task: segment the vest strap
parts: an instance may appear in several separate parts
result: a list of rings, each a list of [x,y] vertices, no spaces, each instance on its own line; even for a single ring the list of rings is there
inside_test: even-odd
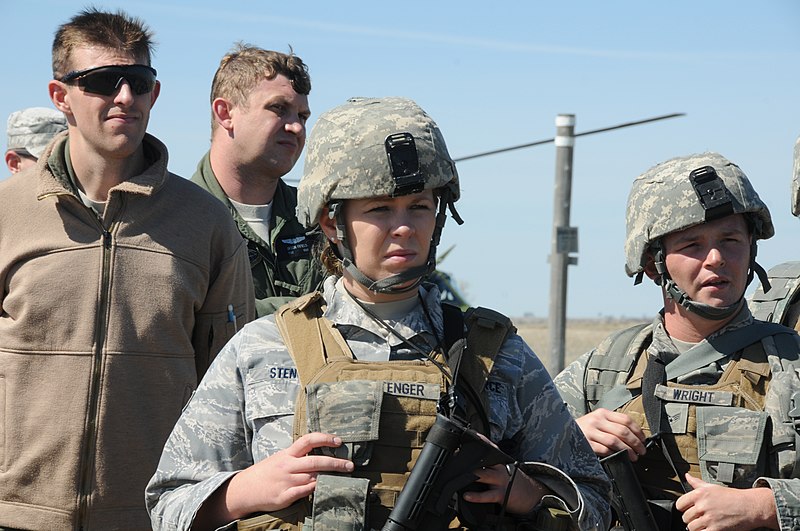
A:
[[[329,359],[340,358],[353,358],[341,333],[334,329],[329,321],[321,318],[324,308],[324,303],[321,293],[315,292],[303,296],[279,308],[275,315],[276,324],[289,351],[296,365],[301,386],[305,387],[316,372],[324,366]],[[303,356],[294,356],[298,352],[302,352]]]
[[[488,397],[484,389],[496,357],[508,336],[517,330],[509,318],[493,310],[481,307],[469,308],[465,313],[457,306],[447,303],[442,304],[445,347],[448,353],[448,365],[456,378],[457,386],[467,392],[472,402],[480,402],[473,405],[479,409],[470,419],[471,428],[488,435]]]
[[[322,318],[324,303],[321,292],[314,292],[298,298],[279,308],[275,314],[275,321],[287,348],[296,366],[301,389],[305,389],[316,373],[326,365],[328,359],[339,358],[352,358],[352,354],[344,339],[328,320]],[[296,438],[306,432],[306,393],[301,391],[297,397],[294,422],[294,434]],[[298,357],[296,353],[304,353]]]
[[[667,380],[673,380],[728,356],[768,336],[791,332],[785,326],[757,321],[751,325],[728,332],[698,345],[692,349],[691,355],[681,355],[668,365],[666,370]]]
[[[480,307],[468,309],[464,317],[465,324],[467,328],[466,349],[470,355],[462,356],[460,379],[465,380],[480,398],[483,411],[488,413],[488,395],[483,391],[497,355],[506,339],[516,330],[509,318],[491,309]],[[484,427],[484,433],[488,433],[489,425]]]
[[[664,420],[664,409],[660,401],[656,396],[656,390],[657,386],[666,384],[666,377],[665,362],[661,352],[657,352],[655,355],[648,357],[642,380],[642,393],[644,413],[653,436],[658,436],[661,432],[662,420]],[[647,355],[646,351],[643,355]]]
[[[586,391],[586,410],[590,411],[597,408],[617,409],[606,404],[615,404],[619,407],[632,399],[634,395],[626,389],[624,382],[620,378],[623,374],[628,376],[639,355],[651,341],[651,324],[642,323],[614,333],[602,342],[590,357],[587,363],[587,368],[584,372],[584,387]],[[600,371],[594,384],[589,381],[590,369]]]
[[[666,366],[666,381],[673,380],[728,356],[768,336],[794,333],[791,329],[781,325],[757,321],[751,325],[728,332],[709,341],[700,344],[693,348],[691,355],[682,354]],[[631,390],[623,385],[618,385],[605,393],[597,402],[592,409],[604,408],[614,411],[640,394],[640,389]],[[626,348],[620,347],[621,352]]]

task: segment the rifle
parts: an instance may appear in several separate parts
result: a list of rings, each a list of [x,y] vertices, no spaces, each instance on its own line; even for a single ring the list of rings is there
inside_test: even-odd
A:
[[[463,524],[471,528],[478,527],[486,518],[489,505],[466,502],[461,495],[477,478],[473,470],[498,464],[514,463],[514,459],[483,439],[473,430],[439,413],[408,479],[396,502],[382,531],[411,531],[419,529],[446,529],[456,513]],[[475,484],[473,490],[481,488]]]
[[[622,524],[626,531],[655,531],[659,530],[632,464],[625,450],[621,450],[600,460],[602,466],[611,480],[613,492],[612,505],[618,519]]]

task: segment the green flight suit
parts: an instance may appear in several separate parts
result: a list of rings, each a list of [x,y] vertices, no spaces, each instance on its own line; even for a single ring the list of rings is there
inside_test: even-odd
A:
[[[273,197],[270,224],[270,241],[266,242],[258,236],[236,210],[223,191],[212,170],[208,152],[199,163],[192,181],[215,196],[227,206],[241,233],[248,243],[248,251],[255,291],[257,317],[270,314],[285,303],[301,295],[321,289],[323,277],[321,265],[313,256],[314,236],[308,233],[296,218],[297,189],[280,180]]]

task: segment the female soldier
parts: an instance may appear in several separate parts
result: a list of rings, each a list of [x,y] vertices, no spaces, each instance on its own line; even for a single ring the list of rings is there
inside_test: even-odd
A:
[[[437,288],[421,282],[435,268],[435,251],[448,210],[460,222],[453,205],[460,195],[456,171],[437,125],[414,102],[401,98],[355,99],[322,115],[311,134],[298,203],[298,218],[309,228],[318,223],[326,238],[323,262],[333,271],[320,294],[310,294],[245,327],[221,352],[177,423],[145,494],[154,529],[211,529],[239,520],[238,529],[303,529],[303,521],[317,529],[381,529],[399,496],[439,411],[450,417],[450,427],[470,425],[486,436],[462,439],[491,458],[458,464],[473,487],[436,486],[437,508],[455,507],[463,528],[485,528],[489,521],[502,530],[561,511],[561,528],[605,528],[608,521],[608,482],[593,453],[564,406],[542,364],[501,315],[481,308],[465,317],[443,309]],[[433,524],[431,511],[394,528],[445,529],[453,518],[452,512]],[[511,454],[489,450],[488,439]]]

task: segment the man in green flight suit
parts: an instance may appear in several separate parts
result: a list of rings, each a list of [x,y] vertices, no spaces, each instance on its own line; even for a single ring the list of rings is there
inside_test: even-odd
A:
[[[257,316],[267,315],[292,298],[318,289],[322,280],[322,270],[312,258],[313,237],[298,222],[295,215],[297,190],[280,179],[294,167],[305,144],[307,120],[310,114],[308,100],[311,84],[307,68],[299,57],[240,43],[222,59],[212,82],[211,97],[212,136],[210,150],[201,160],[191,180],[213,194],[228,207],[242,235],[247,241],[255,292]]]

